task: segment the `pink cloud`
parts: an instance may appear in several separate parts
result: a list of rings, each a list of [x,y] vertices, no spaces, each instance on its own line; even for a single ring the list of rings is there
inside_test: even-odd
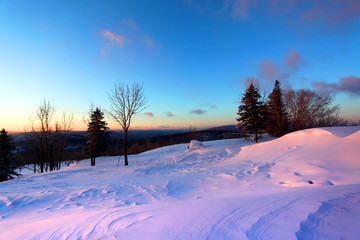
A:
[[[144,114],[150,117],[154,117],[154,114],[151,112],[148,112],[144,113]]]
[[[200,109],[196,109],[189,112],[192,114],[196,114],[201,115],[207,112],[205,111]]]
[[[289,84],[288,81],[289,78],[300,80],[307,80],[299,76],[296,76],[296,72],[303,67],[306,66],[307,62],[300,53],[295,50],[296,49],[291,49],[289,53],[284,55],[283,61],[279,63],[275,63],[273,59],[268,59],[260,64],[257,68],[257,72],[261,80],[261,85],[260,80],[254,77],[249,77],[244,80],[246,88],[250,83],[254,83],[257,87],[265,89],[269,89],[273,87],[274,81],[277,80],[281,81],[285,85]]]
[[[175,115],[172,113],[168,111],[167,113],[166,111],[166,116],[170,117],[174,117]]]
[[[108,40],[108,41],[116,43],[116,44],[118,48],[122,48],[124,47],[124,43],[129,43],[130,41],[131,40],[123,36],[121,36],[108,30],[101,30],[102,36]]]
[[[271,59],[267,61],[262,63],[259,68],[259,72],[262,78],[268,79],[272,79],[276,76],[278,75],[279,71],[279,67],[275,65],[273,61]]]
[[[346,77],[340,78],[338,83],[333,83],[317,82],[313,82],[313,84],[316,90],[321,93],[336,93],[341,92],[350,94],[350,96],[355,97],[359,97],[360,95],[360,77],[350,76]]]
[[[299,52],[298,53],[295,49],[291,49],[290,53],[286,55],[285,56],[285,63],[287,67],[298,69],[301,65],[305,64],[306,62]]]

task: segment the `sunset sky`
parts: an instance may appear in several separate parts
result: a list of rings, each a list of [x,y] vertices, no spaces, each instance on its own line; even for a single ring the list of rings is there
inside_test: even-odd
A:
[[[40,1],[0,0],[0,127],[10,131],[23,131],[29,117],[44,98],[54,104],[59,115],[64,111],[75,114],[76,129],[86,129],[82,119],[89,109],[91,103],[104,109],[109,109],[108,93],[117,81],[127,84],[141,83],[149,100],[147,109],[134,117],[133,128],[149,129],[187,128],[191,125],[200,128],[230,124],[234,124],[239,100],[245,89],[244,81],[251,77],[259,79],[264,89],[270,92],[276,79],[280,80],[283,88],[306,88],[334,94],[334,103],[340,105],[342,117],[351,120],[360,120],[360,0],[354,0],[277,0],[169,1]],[[118,128],[109,119],[111,129]]]

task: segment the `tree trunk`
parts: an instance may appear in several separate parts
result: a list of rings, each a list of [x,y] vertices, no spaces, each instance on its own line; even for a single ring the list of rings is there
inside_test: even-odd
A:
[[[258,142],[258,136],[257,138],[258,130],[259,129],[255,128],[255,139],[254,137],[255,142]]]
[[[93,154],[91,154],[91,166],[95,166],[95,155]]]
[[[127,130],[128,132],[127,128],[125,131],[124,129],[124,143],[123,148],[124,152],[125,166],[128,166],[127,150],[127,145],[128,139],[126,138],[128,138],[127,134],[128,136]]]

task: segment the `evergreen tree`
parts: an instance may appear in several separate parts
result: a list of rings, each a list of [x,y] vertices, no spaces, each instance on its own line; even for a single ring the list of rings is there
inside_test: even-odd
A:
[[[95,158],[99,156],[100,153],[105,151],[107,147],[108,143],[107,141],[108,139],[108,133],[107,131],[108,129],[106,121],[102,120],[104,119],[104,113],[98,108],[94,109],[96,110],[91,110],[90,120],[88,124],[87,137],[87,145],[86,143],[87,152],[90,153],[91,161],[91,166],[95,166]]]
[[[15,150],[15,145],[13,139],[9,136],[5,130],[4,128],[0,133],[0,181],[4,181],[15,178],[13,177],[21,175],[15,172],[16,168],[15,160],[13,151]]]
[[[268,116],[265,103],[261,100],[261,96],[257,87],[256,88],[252,82],[244,94],[241,103],[243,103],[239,106],[238,111],[239,118],[235,119],[238,121],[237,128],[252,131],[254,132],[254,139],[256,143],[258,140],[258,131],[266,128]]]
[[[267,128],[268,132],[278,136],[281,136],[286,133],[287,129],[287,115],[285,110],[284,97],[283,92],[280,86],[280,82],[276,79],[273,90],[268,97],[268,102],[267,102],[269,113],[269,124]]]

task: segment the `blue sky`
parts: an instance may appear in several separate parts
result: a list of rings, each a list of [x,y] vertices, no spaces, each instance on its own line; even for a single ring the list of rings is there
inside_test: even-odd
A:
[[[44,97],[54,104],[59,115],[64,111],[75,114],[76,129],[85,129],[82,119],[92,103],[105,109],[110,108],[107,94],[117,81],[127,84],[141,83],[149,100],[148,109],[134,117],[133,128],[187,128],[191,125],[199,128],[229,124],[234,124],[240,96],[245,90],[244,81],[250,77],[259,79],[264,89],[270,92],[276,79],[280,80],[284,88],[308,88],[335,94],[334,103],[340,105],[342,118],[360,120],[360,46],[357,40],[360,36],[360,4],[358,0],[300,1],[262,0],[182,1],[34,1],[2,0],[0,4],[0,80],[2,92],[0,96],[0,127],[12,131],[23,130],[29,118]],[[111,128],[117,128],[108,118]]]

